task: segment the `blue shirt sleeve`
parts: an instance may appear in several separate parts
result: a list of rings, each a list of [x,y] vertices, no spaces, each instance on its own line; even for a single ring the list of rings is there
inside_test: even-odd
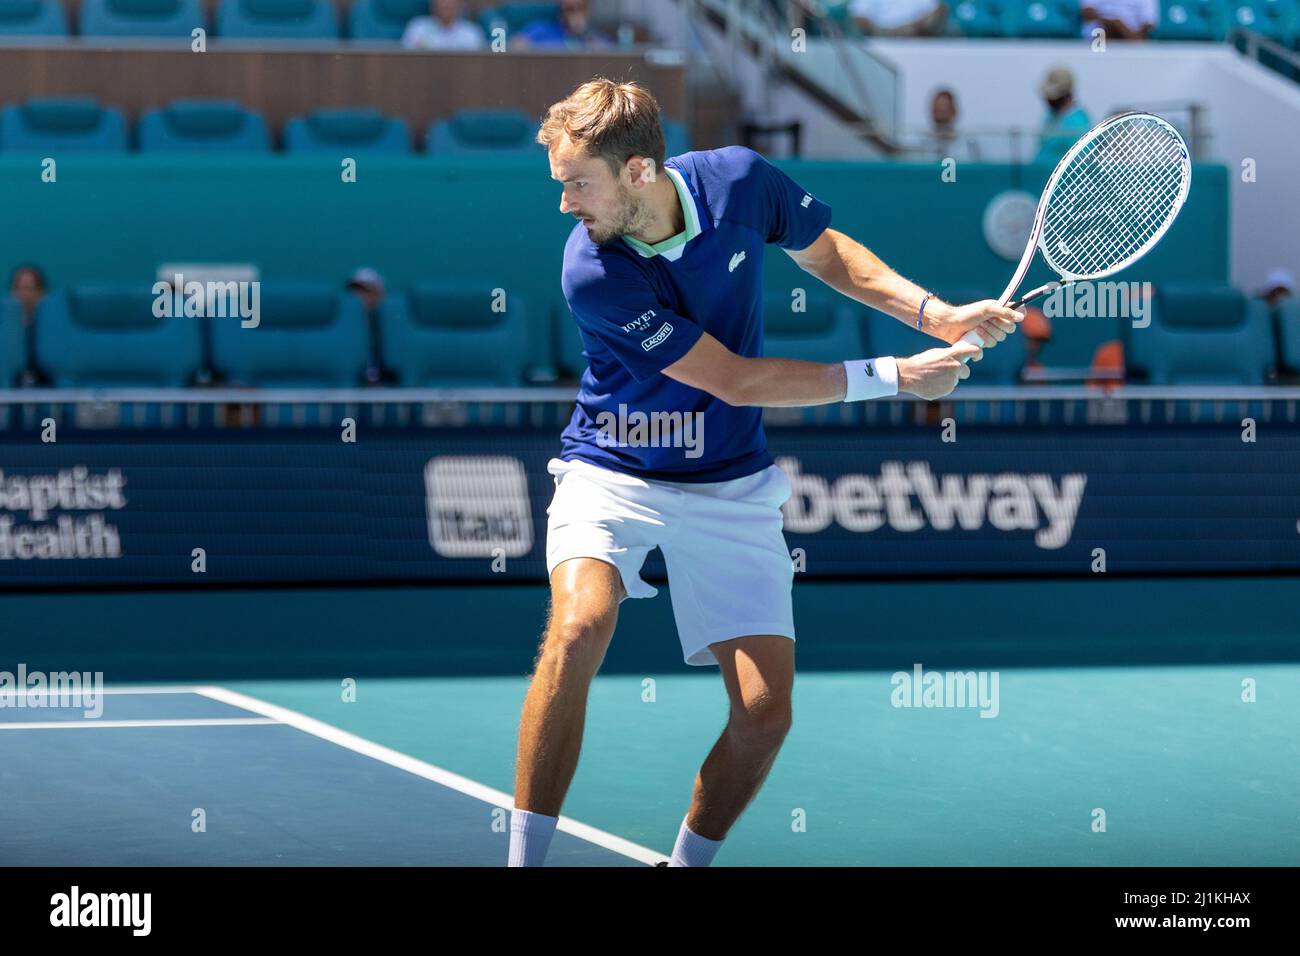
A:
[[[649,280],[631,264],[615,254],[592,254],[566,264],[562,280],[562,287],[571,312],[581,328],[606,346],[639,383],[651,378],[685,355],[703,335],[703,329],[698,324],[662,305]]]
[[[756,152],[746,150],[750,166],[744,178],[755,186],[754,198],[761,206],[762,219],[766,227],[766,241],[796,251],[811,245],[831,223],[831,207],[813,196],[789,176]]]

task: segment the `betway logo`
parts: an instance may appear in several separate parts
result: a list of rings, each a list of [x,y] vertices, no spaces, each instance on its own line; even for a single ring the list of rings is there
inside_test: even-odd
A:
[[[924,528],[978,530],[987,523],[999,531],[1034,531],[1034,543],[1042,549],[1058,549],[1069,543],[1088,476],[1081,474],[1065,474],[1058,483],[1050,475],[1007,472],[995,474],[946,474],[937,479],[927,462],[882,462],[879,475],[844,474],[832,482],[818,475],[802,473],[799,458],[781,457],[776,462],[792,481],[793,494],[783,507],[786,530],[795,533],[818,533],[834,522],[850,532],[872,532],[886,525],[899,532],[914,532]]]

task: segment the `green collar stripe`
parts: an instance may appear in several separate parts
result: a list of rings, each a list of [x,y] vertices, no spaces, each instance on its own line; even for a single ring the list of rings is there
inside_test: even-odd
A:
[[[684,215],[685,227],[684,231],[652,246],[629,236],[623,236],[624,240],[644,257],[652,257],[656,255],[672,252],[700,234],[698,211],[691,195],[684,181],[678,172],[671,168],[666,168],[666,172],[676,187]]]

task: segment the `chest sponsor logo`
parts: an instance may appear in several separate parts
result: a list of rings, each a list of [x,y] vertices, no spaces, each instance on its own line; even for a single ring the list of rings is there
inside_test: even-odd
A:
[[[728,268],[728,272],[733,272],[744,260],[746,257],[746,253],[742,251],[733,255],[730,260]]]

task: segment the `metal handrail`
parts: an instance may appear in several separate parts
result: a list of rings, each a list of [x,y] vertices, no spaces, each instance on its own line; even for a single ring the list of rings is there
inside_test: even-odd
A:
[[[825,39],[831,43],[844,74],[848,77],[852,90],[848,98],[829,88],[818,78],[802,68],[798,58],[787,49],[785,24],[777,24],[773,9],[761,0],[691,0],[691,5],[705,13],[724,34],[734,50],[742,49],[760,60],[769,72],[779,75],[822,103],[865,139],[884,152],[891,155],[898,150],[893,140],[892,124],[897,115],[897,69],[879,58],[863,44],[854,44],[854,50],[870,57],[889,73],[893,81],[891,96],[893,104],[888,126],[870,112],[870,99],[863,79],[850,56],[849,39],[833,18],[825,17],[814,0],[793,0],[793,4],[812,13],[825,29]]]
[[[1284,61],[1300,71],[1300,54],[1282,45],[1271,39],[1253,31],[1242,27],[1235,27],[1228,31],[1226,39],[1232,45],[1237,38],[1243,39],[1245,43],[1245,55],[1257,62],[1259,61],[1259,51],[1262,49]]]

